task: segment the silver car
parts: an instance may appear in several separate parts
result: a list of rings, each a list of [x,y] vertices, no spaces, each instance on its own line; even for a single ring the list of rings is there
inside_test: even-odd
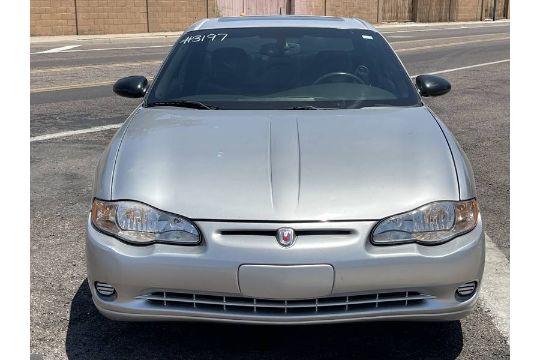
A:
[[[330,17],[279,16],[206,19],[191,26],[176,42],[151,85],[143,76],[120,78],[113,90],[121,96],[144,98],[118,131],[99,161],[87,229],[87,255],[88,281],[96,307],[108,318],[123,320],[208,320],[249,323],[294,324],[373,320],[455,320],[470,314],[477,300],[484,267],[484,234],[470,162],[444,123],[422,102],[421,96],[438,96],[450,91],[450,84],[439,76],[421,75],[414,85],[394,51],[373,26],[361,20]]]

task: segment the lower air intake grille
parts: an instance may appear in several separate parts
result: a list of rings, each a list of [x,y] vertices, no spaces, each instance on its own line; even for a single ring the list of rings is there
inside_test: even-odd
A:
[[[218,312],[252,313],[268,315],[307,315],[321,313],[335,313],[367,311],[382,308],[400,308],[417,306],[434,297],[432,296],[412,291],[349,295],[310,299],[281,300],[261,299],[233,296],[206,295],[163,291],[157,291],[137,297],[145,300],[150,304],[160,307]]]
[[[98,293],[105,296],[109,296],[114,294],[115,290],[113,286],[107,283],[100,282],[96,282],[95,285],[96,289]]]

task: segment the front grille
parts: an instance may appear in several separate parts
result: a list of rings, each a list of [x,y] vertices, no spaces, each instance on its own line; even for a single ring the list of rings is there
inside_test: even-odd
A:
[[[355,294],[309,299],[279,300],[250,298],[246,297],[196,294],[165,291],[156,291],[144,295],[138,296],[137,299],[144,299],[147,303],[157,307],[176,309],[195,310],[217,312],[224,312],[265,315],[302,315],[370,311],[385,308],[401,308],[419,306],[427,300],[435,297],[414,291],[392,292],[364,294]]]
[[[333,229],[299,229],[295,231],[296,236],[300,237],[305,236],[346,236],[354,234],[352,230]],[[275,237],[277,234],[277,230],[258,230],[242,229],[240,230],[222,230],[218,233],[225,236],[268,236]]]

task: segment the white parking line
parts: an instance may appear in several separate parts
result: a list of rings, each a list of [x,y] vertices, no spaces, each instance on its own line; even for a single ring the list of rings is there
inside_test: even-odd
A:
[[[30,138],[30,142],[49,140],[52,139],[66,137],[83,134],[90,133],[105,131],[106,130],[117,129],[121,127],[122,123],[117,124],[113,124],[83,129],[70,131],[61,132],[50,134],[36,136]]]
[[[103,48],[80,49],[74,49],[70,48],[63,50],[54,51],[55,53],[62,52],[60,53],[83,52],[98,51],[121,50],[146,49],[149,48],[166,48],[174,46],[172,44],[168,45],[160,45],[138,46],[123,47]],[[47,53],[51,53],[51,50],[55,50],[57,49],[46,50],[49,52],[38,52],[30,53],[30,55],[42,54]],[[79,45],[75,45],[74,47],[81,46]],[[57,48],[60,49],[62,48]]]
[[[79,45],[67,45],[69,46],[65,46],[51,49],[43,51],[36,52],[30,54],[46,54],[62,52],[81,46]]]
[[[56,138],[73,136],[81,134],[97,132],[118,128],[123,124],[115,124],[103,126],[94,127],[85,129],[55,133],[43,135],[36,136],[30,138],[30,142],[42,141]],[[446,73],[463,70],[480,67],[502,63],[509,62],[511,59],[505,59],[503,60],[471,65],[457,68],[449,69],[426,73],[427,74],[439,74]],[[420,74],[409,76],[412,78],[417,76]]]
[[[469,69],[480,67],[497,64],[502,63],[510,62],[510,59],[506,59],[502,60],[484,63],[472,65],[461,67],[432,72],[426,73],[425,74],[433,75],[452,72]],[[413,75],[410,77],[415,77],[421,74],[416,74],[418,75]]]
[[[507,340],[510,344],[510,267],[509,262],[505,256],[496,246],[486,234],[486,260],[482,284],[480,291],[480,304],[491,316],[496,327]]]
[[[412,35],[390,35],[386,37],[389,38],[394,38],[398,39],[403,38],[413,38],[416,36]]]

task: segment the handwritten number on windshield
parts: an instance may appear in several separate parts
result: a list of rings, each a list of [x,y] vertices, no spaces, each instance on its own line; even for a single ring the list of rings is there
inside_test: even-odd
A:
[[[218,41],[222,42],[227,38],[228,34],[218,33],[220,34],[214,34],[210,33],[212,34],[189,36],[179,42],[183,44],[197,43],[207,41],[213,42],[214,41]]]

